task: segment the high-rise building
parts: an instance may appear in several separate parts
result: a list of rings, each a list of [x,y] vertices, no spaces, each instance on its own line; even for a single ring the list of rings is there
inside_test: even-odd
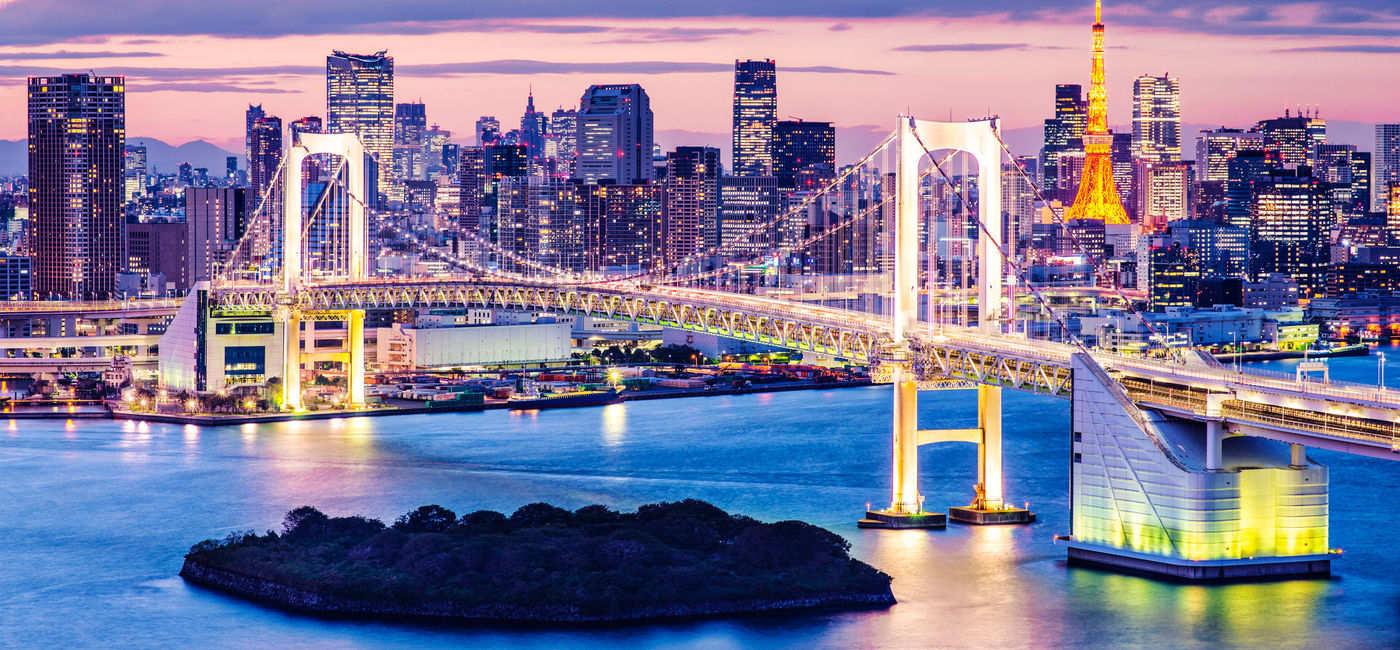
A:
[[[597,268],[597,221],[591,220],[587,209],[579,204],[579,193],[584,186],[570,180],[555,176],[521,176],[503,179],[499,189],[498,240],[501,248],[523,258],[574,271],[593,270]],[[501,261],[507,269],[524,271],[524,267],[511,269],[515,261],[508,259]]]
[[[1254,181],[1250,215],[1250,224],[1252,259],[1251,271],[1257,280],[1273,273],[1284,274],[1297,280],[1304,295],[1310,296],[1325,289],[1325,273],[1330,262],[1329,233],[1334,220],[1324,184],[1306,169],[1278,169],[1268,173],[1260,180]]]
[[[1281,163],[1285,168],[1295,168],[1301,165],[1309,165],[1316,145],[1325,144],[1325,122],[1319,118],[1313,118],[1302,116],[1292,116],[1285,110],[1285,116],[1261,121],[1253,129],[1262,135],[1264,149],[1278,152]]]
[[[184,193],[188,249],[185,256],[188,267],[186,276],[191,283],[203,280],[211,280],[219,275],[228,261],[247,224],[248,200],[249,191],[242,188],[189,188]]]
[[[1201,182],[1228,181],[1228,163],[1241,150],[1259,150],[1263,148],[1263,138],[1261,133],[1221,127],[1212,131],[1202,130],[1196,139],[1196,163],[1197,175]]]
[[[289,130],[295,139],[296,135],[304,133],[323,133],[323,120],[318,116],[305,116],[294,121],[289,124]]]
[[[1150,224],[1155,228],[1160,228],[1171,222],[1186,219],[1190,216],[1190,205],[1188,196],[1189,180],[1189,164],[1180,161],[1172,162],[1155,162],[1142,160],[1137,163],[1137,174],[1140,190],[1137,197],[1137,214],[1141,223]]]
[[[725,176],[721,179],[720,234],[723,248],[744,255],[760,254],[772,250],[780,241],[779,224],[775,223],[783,206],[783,193],[775,176]]]
[[[450,144],[451,134],[449,130],[442,129],[435,123],[421,134],[421,140],[423,164],[426,179],[433,180],[444,174],[444,170],[447,166],[443,153],[446,146]]]
[[[835,129],[830,122],[809,122],[799,120],[777,122],[773,130],[773,174],[783,186],[803,190],[815,190],[835,179]]]
[[[561,107],[555,110],[550,117],[549,129],[552,136],[556,142],[556,157],[558,161],[556,173],[565,177],[573,177],[577,156],[577,119],[578,115],[576,109],[565,109]]]
[[[1114,182],[1121,202],[1126,210],[1130,210],[1130,217],[1135,216],[1132,211],[1136,205],[1138,184],[1137,179],[1136,159],[1132,133],[1114,133],[1110,156],[1113,169]],[[1072,187],[1077,187],[1078,178]]]
[[[126,255],[124,272],[139,275],[164,275],[167,284],[177,290],[186,290],[190,288],[190,281],[187,275],[189,268],[187,257],[188,249],[187,222],[153,220],[126,224]],[[190,188],[185,191],[192,191],[203,188]],[[165,287],[160,287],[162,295]]]
[[[257,105],[249,104],[245,112],[245,160],[248,166],[251,167],[252,151],[252,130],[254,122],[266,116],[265,112],[261,104]]]
[[[394,79],[393,60],[384,50],[368,55],[352,54],[337,50],[326,58],[327,105],[326,128],[329,134],[353,133],[358,136],[368,152],[374,156],[381,170],[377,175],[379,191],[385,193],[390,178],[389,167],[392,163],[394,136]]]
[[[1133,97],[1133,147],[1137,158],[1151,162],[1175,162],[1181,160],[1181,125],[1180,82],[1178,78],[1165,75],[1158,77],[1145,75],[1135,79]]]
[[[719,200],[721,169],[719,149],[710,147],[679,147],[667,154],[664,184],[666,192],[666,217],[665,238],[668,263],[674,264],[705,249],[717,246],[719,242]]]
[[[394,145],[419,144],[422,132],[427,129],[426,106],[421,102],[411,102],[395,104],[394,127]]]
[[[545,154],[545,140],[549,130],[548,117],[535,109],[532,88],[527,98],[527,106],[522,116],[520,125],[521,143],[526,146],[528,158],[533,161],[539,161],[543,159]]]
[[[494,144],[500,139],[502,134],[499,120],[494,116],[481,116],[476,123],[475,130],[478,146],[485,146]]]
[[[1087,102],[1083,99],[1082,88],[1079,84],[1057,84],[1055,91],[1055,117],[1044,122],[1044,145],[1042,151],[1040,170],[1041,186],[1047,190],[1070,190],[1078,186],[1066,187],[1060,185],[1059,161],[1062,154],[1082,154],[1084,133],[1087,123]]]
[[[600,268],[634,272],[655,268],[661,261],[664,244],[665,203],[663,186],[651,184],[619,184],[598,185],[588,184],[578,185],[578,199],[587,223],[598,232],[597,261]]]
[[[1265,180],[1269,174],[1282,168],[1279,155],[1276,151],[1259,150],[1240,150],[1229,160],[1226,185],[1226,220],[1230,225],[1245,229],[1250,229],[1252,203],[1254,195],[1254,183]]]
[[[1084,138],[1085,157],[1084,170],[1074,201],[1065,216],[1070,220],[1089,220],[1102,222],[1107,225],[1126,225],[1130,221],[1117,190],[1111,161],[1112,135],[1108,127],[1108,113],[1104,61],[1104,26],[1102,22],[1101,2],[1096,2],[1096,21],[1093,26],[1091,80],[1091,88],[1089,92],[1088,115]]]
[[[774,130],[777,119],[776,67],[774,60],[758,60],[736,61],[733,104],[732,145],[732,162],[733,174],[738,176],[773,175],[774,155]]]
[[[256,120],[250,133],[250,141],[252,145],[252,153],[249,166],[249,183],[251,191],[250,199],[253,211],[257,209],[273,182],[282,159],[282,124],[280,118],[273,116],[266,116]]]
[[[486,165],[485,148],[478,146],[461,147],[458,169],[458,184],[460,189],[458,226],[463,230],[475,234],[479,232],[483,202],[486,188]]]
[[[1355,212],[1363,214],[1371,212],[1373,208],[1374,177],[1373,152],[1353,151],[1352,156],[1352,171],[1353,199],[1356,203]]]
[[[1386,211],[1388,207],[1390,183],[1400,182],[1400,122],[1389,124],[1376,124],[1374,128],[1375,140],[1373,152],[1371,181],[1372,195],[1371,205],[1373,210]]]
[[[125,77],[84,74],[67,74],[59,76],[28,77],[27,91],[28,115],[29,242],[35,297],[94,300],[111,298],[116,288],[117,274],[123,270],[124,218],[123,203],[125,143]]]
[[[654,179],[654,168],[652,162],[653,138],[653,115],[646,92],[639,84],[624,85],[595,85],[588,88],[581,99],[577,129],[578,161],[574,177],[590,183],[611,180],[619,184],[633,184]]]
[[[225,178],[228,182],[236,184],[238,176],[238,160],[236,156],[226,156]]]
[[[148,176],[147,161],[147,147],[143,144],[133,145],[127,144],[124,149],[124,176],[123,201],[134,200],[145,194]]]

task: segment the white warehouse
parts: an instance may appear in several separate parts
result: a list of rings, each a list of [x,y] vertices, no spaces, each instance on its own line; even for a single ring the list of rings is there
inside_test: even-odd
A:
[[[532,324],[428,328],[420,329],[407,328],[400,324],[377,330],[377,365],[384,371],[406,371],[420,368],[541,363],[568,360],[571,355],[570,325],[566,323]]]

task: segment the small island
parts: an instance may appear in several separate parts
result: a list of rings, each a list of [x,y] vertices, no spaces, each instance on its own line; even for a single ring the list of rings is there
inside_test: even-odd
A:
[[[704,501],[691,500],[647,505],[630,514],[594,504],[571,512],[542,502],[525,505],[509,516],[489,510],[462,515],[432,504],[404,514],[391,526],[361,516],[331,517],[308,505],[287,512],[281,533],[236,532],[221,540],[206,540],[191,547],[179,574],[191,583],[296,610],[334,616],[407,617],[467,622],[594,623],[682,617],[702,617],[821,608],[868,608],[894,605],[889,576],[849,556],[849,542],[830,531],[798,521],[767,523],[726,512]]]

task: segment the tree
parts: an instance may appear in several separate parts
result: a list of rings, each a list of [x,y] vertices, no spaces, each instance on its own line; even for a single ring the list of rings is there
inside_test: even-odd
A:
[[[406,533],[443,532],[456,523],[457,518],[454,512],[438,505],[426,505],[404,514],[397,519],[393,526],[395,530]]]
[[[284,534],[293,534],[298,532],[307,533],[311,529],[319,527],[329,520],[327,516],[313,506],[305,505],[287,512],[283,521]]]

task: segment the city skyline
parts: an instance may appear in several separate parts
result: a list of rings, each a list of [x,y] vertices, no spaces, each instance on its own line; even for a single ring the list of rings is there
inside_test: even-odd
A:
[[[537,19],[492,18],[473,21],[420,11],[414,20],[374,25],[339,24],[345,35],[282,35],[270,27],[255,39],[236,23],[219,34],[160,34],[161,21],[140,21],[146,2],[105,35],[69,27],[75,37],[45,39],[37,31],[0,50],[0,68],[8,72],[0,89],[0,101],[19,101],[23,75],[84,68],[129,76],[129,133],[176,143],[203,139],[232,150],[242,135],[238,107],[260,103],[279,116],[324,114],[324,58],[330,50],[388,51],[396,60],[396,102],[421,99],[428,104],[428,121],[465,135],[479,115],[515,115],[532,85],[541,111],[575,104],[589,84],[640,83],[654,99],[659,139],[664,144],[728,144],[734,59],[775,58],[784,89],[780,116],[833,121],[844,133],[885,132],[892,115],[907,109],[933,117],[979,117],[988,111],[1003,116],[1006,130],[1033,129],[1053,110],[1044,94],[1056,83],[1082,82],[1089,69],[1082,49],[1083,25],[1092,20],[1092,5],[1076,0],[1011,19],[1004,14],[956,15],[912,14],[878,4],[863,16],[831,14],[796,17],[643,17],[604,21],[571,16],[567,6]],[[1214,19],[1191,6],[1158,15],[1111,2],[1104,18],[1116,26],[1109,38],[1108,101],[1116,130],[1128,124],[1133,80],[1139,76],[1169,74],[1182,80],[1183,123],[1246,126],[1289,107],[1318,105],[1331,121],[1383,122],[1395,120],[1385,80],[1353,57],[1377,57],[1394,48],[1375,42],[1400,31],[1400,18],[1379,3],[1355,2],[1324,12],[1314,5],[1288,4],[1269,12],[1240,5],[1216,9],[1230,21]],[[29,2],[0,3],[0,22],[22,28]],[[7,111],[0,120],[0,139],[20,139],[24,126],[16,113]],[[865,144],[841,142],[840,160],[847,160]],[[1022,3],[1000,2],[991,8],[1013,9]],[[1216,65],[1222,56],[1233,57],[1229,66]],[[801,10],[821,13],[821,4]]]

